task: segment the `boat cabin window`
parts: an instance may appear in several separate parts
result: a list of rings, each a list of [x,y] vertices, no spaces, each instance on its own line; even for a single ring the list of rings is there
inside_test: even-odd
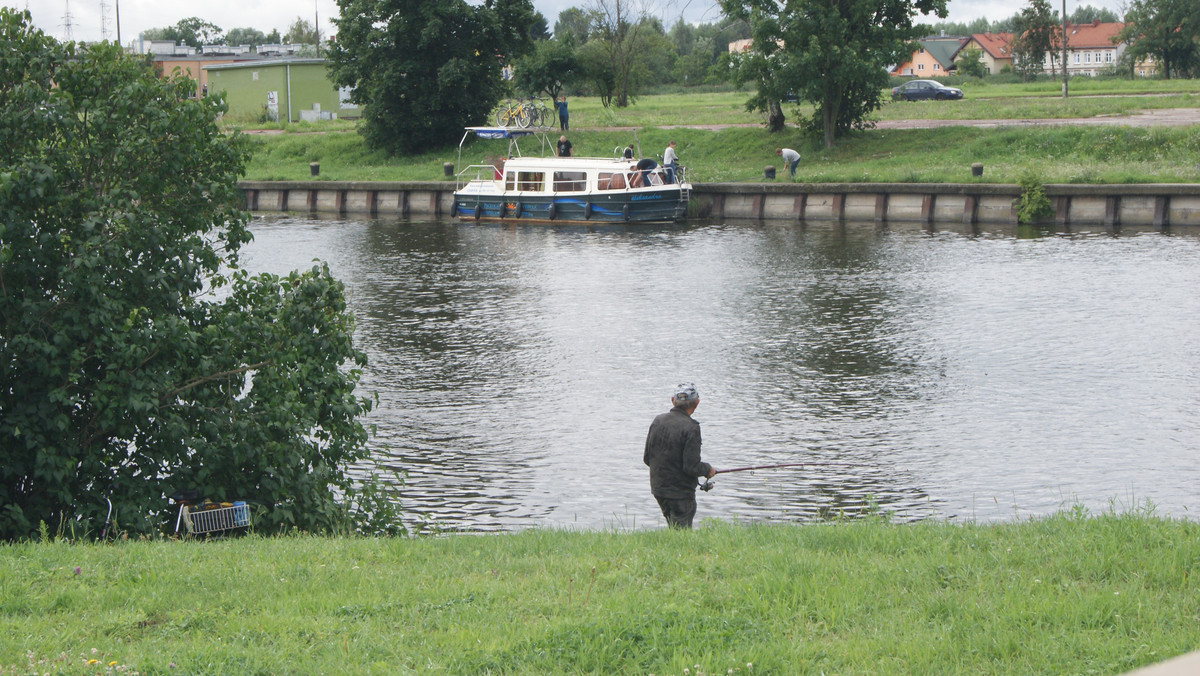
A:
[[[627,179],[624,173],[601,172],[598,176],[598,190],[616,190],[625,189],[627,185]]]
[[[586,172],[580,171],[555,171],[553,175],[553,191],[560,192],[583,191],[586,189]]]
[[[543,191],[545,188],[545,172],[530,172],[522,171],[517,173],[516,178],[516,189],[520,191]],[[509,173],[510,181],[512,175]]]

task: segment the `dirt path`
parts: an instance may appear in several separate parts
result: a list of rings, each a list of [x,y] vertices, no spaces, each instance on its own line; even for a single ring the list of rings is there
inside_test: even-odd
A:
[[[1044,118],[965,120],[959,119],[932,119],[886,120],[876,121],[875,129],[921,129],[960,126],[987,128],[1010,126],[1053,126],[1076,125],[1083,126],[1106,125],[1120,125],[1141,127],[1158,126],[1186,126],[1200,124],[1200,108],[1178,108],[1149,110],[1126,115],[1107,115],[1084,118]],[[685,124],[671,125],[660,125],[659,128],[673,128],[700,129],[714,131],[731,128],[762,127],[760,124],[747,123],[741,124],[689,125]],[[599,131],[633,131],[639,127],[629,126],[614,126],[610,127],[584,127],[584,129]]]
[[[1177,108],[1148,110],[1126,115],[1107,115],[1083,118],[988,119],[984,120],[939,119],[887,120],[876,121],[876,129],[923,129],[961,126],[982,128],[1074,125],[1078,126],[1119,125],[1139,127],[1162,126],[1186,126],[1200,124],[1200,108]],[[731,128],[761,127],[761,124],[746,123],[740,124],[689,125],[683,124],[658,126],[664,129],[700,129],[714,131]],[[641,127],[632,126],[615,126],[593,127],[578,127],[591,131],[633,131]],[[251,130],[243,133],[269,135],[284,133],[276,129]],[[324,134],[324,130],[301,133]]]
[[[910,129],[937,128],[951,126],[965,126],[989,128],[1007,126],[1077,126],[1118,125],[1142,127],[1155,126],[1186,126],[1200,124],[1200,109],[1188,108],[1146,110],[1127,115],[1108,115],[1085,118],[1006,119],[984,120],[889,120],[876,122],[876,129]]]

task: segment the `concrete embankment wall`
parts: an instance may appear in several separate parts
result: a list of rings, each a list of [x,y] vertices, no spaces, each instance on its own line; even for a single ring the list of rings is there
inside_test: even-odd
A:
[[[1021,196],[1019,186],[1003,184],[779,183],[741,183],[733,184],[694,184],[689,214],[702,218],[715,218],[808,221],[905,222],[965,225],[985,224],[1014,225],[1018,222],[1014,202]],[[452,213],[454,184],[446,182],[241,181],[239,185],[245,195],[248,210],[390,217],[444,216]],[[1165,228],[1173,226],[1200,226],[1200,184],[1061,185],[1049,184],[1043,187],[1054,209],[1053,224],[1060,227],[1076,224]]]

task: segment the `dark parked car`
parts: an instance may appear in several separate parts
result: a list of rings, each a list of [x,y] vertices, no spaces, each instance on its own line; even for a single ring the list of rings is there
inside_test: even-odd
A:
[[[935,81],[929,80],[913,80],[892,89],[892,99],[897,100],[906,100],[910,101],[917,100],[933,99],[937,100],[962,99],[964,94],[961,89],[945,86]]]

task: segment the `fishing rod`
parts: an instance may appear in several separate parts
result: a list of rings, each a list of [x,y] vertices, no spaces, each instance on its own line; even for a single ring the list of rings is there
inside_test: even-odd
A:
[[[713,475],[728,473],[768,469],[772,469],[794,467],[831,467],[860,468],[860,465],[845,463],[801,462],[794,463],[785,463],[761,465],[750,466],[716,470]],[[700,483],[699,488],[704,491],[710,491],[715,487],[715,483],[709,479],[706,479]]]

